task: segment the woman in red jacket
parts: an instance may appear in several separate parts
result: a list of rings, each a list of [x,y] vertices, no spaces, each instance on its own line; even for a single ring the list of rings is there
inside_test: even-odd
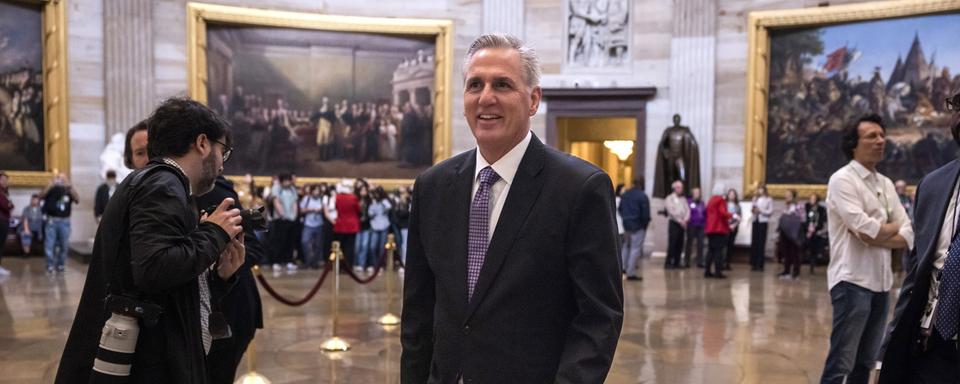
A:
[[[354,252],[356,236],[360,229],[360,212],[361,210],[357,196],[352,191],[352,183],[348,180],[343,180],[336,187],[337,191],[334,204],[337,214],[333,227],[334,240],[339,242],[348,266],[353,264],[355,257]]]
[[[707,204],[706,213],[706,221],[705,232],[708,238],[708,245],[709,249],[705,266],[704,277],[727,278],[722,273],[722,266],[723,256],[727,243],[727,239],[731,231],[729,222],[733,215],[727,210],[727,204],[724,198],[725,187],[722,183],[718,183],[714,186],[712,196]],[[713,272],[711,272],[711,266],[713,266]]]

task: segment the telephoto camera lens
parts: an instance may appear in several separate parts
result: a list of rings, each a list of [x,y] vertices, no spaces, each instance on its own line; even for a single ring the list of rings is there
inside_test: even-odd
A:
[[[91,383],[125,383],[130,375],[139,331],[138,319],[131,316],[114,313],[105,323],[93,369],[93,374],[91,378]]]

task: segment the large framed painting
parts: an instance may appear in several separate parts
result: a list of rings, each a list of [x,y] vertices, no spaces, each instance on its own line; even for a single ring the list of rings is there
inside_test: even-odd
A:
[[[959,150],[949,131],[953,117],[943,101],[960,87],[960,50],[955,49],[960,31],[960,1],[911,0],[855,4],[798,10],[753,12],[749,17],[750,53],[748,57],[747,124],[744,178],[744,190],[751,194],[761,182],[767,184],[772,195],[782,195],[786,189],[796,189],[804,196],[813,192],[823,192],[831,174],[849,162],[840,147],[841,131],[862,116],[875,113],[883,118],[886,129],[885,159],[877,168],[893,180],[902,179],[914,186],[927,173],[957,157]]]
[[[63,1],[24,1],[0,0],[0,170],[4,170],[10,177],[11,186],[45,186],[55,172],[69,172],[69,147],[67,110],[65,22]]]
[[[387,185],[408,182],[437,161],[449,157],[451,140],[450,125],[452,21],[440,20],[354,17],[301,13],[189,3],[190,72],[190,96],[207,104],[231,124],[235,156],[225,165],[225,173],[234,176],[250,173],[260,179],[288,171],[307,182],[347,177],[365,177]]]

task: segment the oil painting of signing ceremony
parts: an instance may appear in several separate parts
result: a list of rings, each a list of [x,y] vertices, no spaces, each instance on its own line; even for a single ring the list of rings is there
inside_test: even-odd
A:
[[[197,384],[393,383],[412,384],[638,384],[642,383],[915,384],[960,383],[960,2],[954,0],[515,0],[433,1],[312,0],[0,0],[0,292],[0,384],[172,383]]]

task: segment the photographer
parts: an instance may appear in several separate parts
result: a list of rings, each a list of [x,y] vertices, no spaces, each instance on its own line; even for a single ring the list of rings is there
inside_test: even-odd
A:
[[[128,383],[207,383],[205,357],[217,333],[210,316],[211,303],[226,292],[235,279],[234,272],[244,263],[245,253],[243,241],[236,238],[242,232],[240,210],[230,208],[233,199],[224,199],[212,214],[199,217],[193,199],[210,191],[232,150],[227,144],[226,123],[206,107],[189,99],[173,98],[162,103],[149,119],[148,142],[149,164],[126,178],[108,204],[97,232],[93,258],[79,308],[64,351],[56,379],[56,383],[80,383],[95,382],[110,369],[93,371],[95,357],[100,360],[97,349],[101,331],[111,314],[105,307],[105,293],[143,303],[144,307],[158,306],[162,312],[155,318],[139,318],[139,334],[129,363],[132,367]],[[98,281],[108,281],[107,293],[101,285]]]
[[[70,218],[73,205],[79,203],[79,198],[68,177],[63,173],[58,173],[51,182],[38,196],[43,202],[42,211],[46,218],[44,242],[46,261],[46,270],[48,274],[64,272],[65,260],[69,251],[69,241],[71,229]]]

